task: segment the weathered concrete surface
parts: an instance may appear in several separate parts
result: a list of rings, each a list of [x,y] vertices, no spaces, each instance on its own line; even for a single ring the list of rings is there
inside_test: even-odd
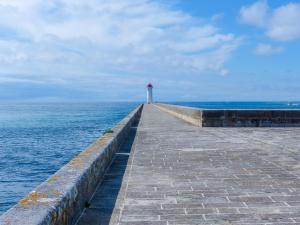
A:
[[[162,104],[158,103],[154,105],[162,110],[167,112],[192,124],[201,127],[300,127],[300,110],[276,109],[271,110],[259,109],[248,110],[248,109],[205,109],[201,109],[189,107],[185,107],[176,105]]]
[[[263,110],[202,110],[202,126],[205,127],[300,127],[300,110],[278,110],[280,109],[272,110],[267,110],[261,109]]]
[[[143,106],[139,106],[112,129],[113,132],[105,134],[88,148],[63,167],[52,176],[30,193],[15,206],[5,213],[0,218],[0,225],[65,225],[74,224],[86,206],[88,206],[87,202],[90,200],[98,185],[101,181],[107,169],[111,163],[117,151],[127,138],[132,126],[139,118]]]
[[[161,110],[169,113],[176,117],[184,120],[187,122],[199,127],[202,127],[203,125],[202,121],[203,115],[202,117],[203,110],[201,109],[194,108],[181,106],[165,104],[157,103],[153,105],[157,107]]]
[[[82,225],[95,224],[100,225],[109,224],[117,224],[119,217],[121,209],[122,204],[123,204],[127,186],[126,185],[127,179],[129,174],[129,170],[126,171],[127,165],[131,165],[132,159],[133,158],[129,156],[134,146],[133,140],[134,141],[136,134],[136,128],[137,124],[133,124],[131,131],[125,142],[116,154],[116,156],[109,169],[105,175],[103,181],[94,194],[89,207],[85,209],[76,225]]]
[[[99,188],[91,204],[91,208],[84,213],[79,224],[104,224],[135,225],[212,224],[242,224],[273,225],[300,224],[300,132],[300,128],[200,128],[193,126],[162,111],[152,105],[145,105],[127,166],[125,175],[118,171],[118,162],[112,166],[112,171],[108,173],[103,184]],[[116,158],[122,162],[119,166],[123,172],[127,159]]]

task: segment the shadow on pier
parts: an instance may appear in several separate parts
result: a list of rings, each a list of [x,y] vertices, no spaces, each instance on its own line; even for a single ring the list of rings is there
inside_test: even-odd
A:
[[[120,208],[123,202],[125,195],[125,191],[126,185],[122,185],[126,179],[126,169],[136,134],[137,127],[139,121],[136,121],[131,128],[130,132],[124,143],[116,154],[115,158],[107,172],[104,177],[102,182],[96,191],[91,201],[87,206],[76,225],[104,225],[113,224],[117,223],[120,213]]]

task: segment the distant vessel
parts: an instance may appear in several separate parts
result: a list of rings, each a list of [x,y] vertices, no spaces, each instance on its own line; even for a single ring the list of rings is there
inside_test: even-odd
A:
[[[153,86],[150,82],[147,86],[147,103],[149,104],[153,103],[153,90],[152,92],[153,88]]]

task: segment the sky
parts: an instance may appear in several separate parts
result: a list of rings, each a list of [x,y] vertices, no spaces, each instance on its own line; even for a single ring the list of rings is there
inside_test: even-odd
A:
[[[54,0],[50,1],[38,0],[0,0],[0,101],[125,101],[144,101],[146,97],[146,86],[150,81],[154,87],[154,98],[158,101],[296,101],[300,99],[300,0],[294,0],[206,0]]]

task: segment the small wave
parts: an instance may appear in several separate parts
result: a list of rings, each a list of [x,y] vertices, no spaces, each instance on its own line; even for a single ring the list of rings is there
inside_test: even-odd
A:
[[[299,103],[289,103],[286,105],[291,106],[299,106]]]

